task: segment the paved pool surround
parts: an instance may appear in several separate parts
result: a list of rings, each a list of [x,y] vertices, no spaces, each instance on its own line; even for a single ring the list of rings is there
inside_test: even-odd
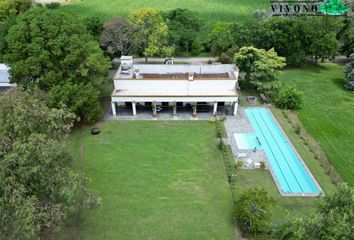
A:
[[[235,156],[240,152],[250,152],[255,148],[259,151],[264,151],[266,156],[268,167],[272,175],[279,192],[283,196],[297,196],[316,197],[324,194],[323,191],[292,144],[271,112],[268,108],[250,108],[240,109],[241,114],[239,113],[235,119],[228,119],[225,124],[229,138],[232,137],[231,144]],[[246,133],[243,129],[247,129]]]

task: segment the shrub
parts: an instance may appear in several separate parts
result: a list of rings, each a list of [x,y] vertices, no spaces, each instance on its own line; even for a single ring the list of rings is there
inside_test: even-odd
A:
[[[239,169],[241,169],[243,165],[243,161],[242,160],[238,160],[236,164],[236,168]]]
[[[345,65],[345,75],[348,82],[345,86],[348,90],[354,90],[354,53],[352,54],[351,54],[349,58],[349,62]]]
[[[295,132],[298,136],[301,132],[301,126],[297,125],[295,127]]]
[[[266,167],[266,162],[264,161],[260,161],[260,168],[264,170]]]
[[[270,218],[270,213],[269,209],[273,202],[273,200],[264,189],[256,188],[252,188],[247,191],[242,193],[239,198],[236,202],[234,216],[243,231],[255,234],[256,233],[261,233],[269,231],[268,221]]]
[[[302,101],[302,93],[296,90],[294,87],[290,86],[282,86],[275,100],[275,102],[280,108],[289,109],[298,109],[301,107]]]
[[[62,5],[58,2],[49,2],[51,3],[47,3],[45,6],[49,9],[56,9],[60,7]]]

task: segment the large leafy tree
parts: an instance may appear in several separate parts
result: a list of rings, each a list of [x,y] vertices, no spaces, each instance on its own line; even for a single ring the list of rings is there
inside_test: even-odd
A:
[[[227,50],[234,44],[234,32],[232,32],[232,28],[233,24],[224,22],[218,22],[213,25],[209,34],[208,33],[208,38],[211,51],[215,54],[219,54],[226,51]]]
[[[263,29],[260,40],[255,46],[266,49],[270,49],[273,47],[278,54],[286,58],[288,64],[298,65],[306,63],[306,58],[308,54],[310,49],[311,40],[311,32],[312,30],[309,26],[308,22],[300,18],[292,19],[277,18],[273,18],[267,21],[259,23],[261,29]],[[256,29],[255,33],[258,35],[260,34]],[[256,37],[253,39],[257,39]]]
[[[245,78],[246,81],[256,86],[258,90],[265,91],[271,91],[276,89],[280,86],[277,80],[277,75],[279,74],[279,70],[285,66],[285,57],[279,57],[273,48],[267,51],[263,49],[258,49],[254,47],[242,47],[235,55],[234,61],[237,66],[246,73]]]
[[[254,234],[269,231],[268,222],[271,216],[270,207],[272,206],[273,200],[267,193],[264,189],[256,188],[252,188],[247,191],[242,193],[236,202],[235,206],[235,217],[238,223],[244,232],[248,232]]]
[[[202,24],[201,20],[190,10],[186,9],[177,8],[169,12],[165,15],[167,25],[168,25],[172,41],[175,45],[175,46],[184,51],[188,52],[196,49],[192,48],[195,47],[198,33],[200,31]]]
[[[344,184],[340,186],[339,191],[329,196],[325,196],[323,200],[318,203],[316,214],[313,215],[307,218],[295,218],[290,221],[280,225],[275,230],[275,235],[278,239],[285,240],[291,240],[304,239],[308,240],[329,239],[337,239],[348,240],[353,239],[354,233],[354,229],[353,225],[354,219],[354,188]]]
[[[86,27],[78,23],[77,19],[67,14],[54,10],[49,10],[41,8],[33,8],[17,18],[17,23],[10,28],[6,37],[7,50],[4,57],[5,61],[10,64],[12,80],[28,89],[36,87],[47,92],[52,92],[56,100],[54,107],[64,103],[84,120],[90,121],[95,120],[100,109],[99,102],[90,100],[83,95],[76,94],[75,102],[66,94],[60,94],[65,91],[57,91],[58,87],[65,86],[66,90],[70,85],[74,89],[80,89],[80,86],[86,86],[85,92],[91,91],[88,95],[95,95],[95,100],[98,100],[98,90],[103,80],[106,78],[108,69],[110,65],[108,61],[104,56],[96,41],[87,32]],[[75,105],[74,110],[71,105]],[[52,91],[55,87],[56,91]]]
[[[340,45],[337,36],[340,30],[343,26],[342,19],[336,19],[332,17],[326,16],[322,16],[324,17],[319,17],[308,19],[309,26],[311,30],[311,43],[309,47],[309,54],[315,58],[315,62],[317,63],[318,59],[322,60],[332,58],[338,54]]]
[[[32,7],[33,1],[31,0],[0,0],[0,20],[2,20],[7,17],[13,17],[18,15],[28,10]]]
[[[65,139],[73,124],[75,116],[64,108],[48,108],[46,103],[47,97],[36,90],[30,94],[18,89],[12,89],[0,96],[0,222],[0,239],[38,239],[43,232],[48,232],[63,223],[69,215],[75,212],[81,203],[95,204],[96,200],[88,192],[85,186],[86,179],[81,175],[73,171],[69,165],[72,160],[65,145]]]
[[[106,49],[106,52],[113,55],[124,55],[131,54],[137,49],[138,45],[136,39],[134,39],[134,34],[136,31],[135,27],[131,23],[127,21],[122,16],[113,17],[113,18],[104,24],[102,33],[101,33],[99,41],[101,46]]]
[[[145,57],[146,63],[148,57],[157,56],[171,56],[174,51],[174,46],[169,44],[169,32],[168,27],[161,16],[156,9],[150,8],[144,8],[133,11],[129,16],[130,21],[136,29],[135,37],[140,43],[140,50]]]

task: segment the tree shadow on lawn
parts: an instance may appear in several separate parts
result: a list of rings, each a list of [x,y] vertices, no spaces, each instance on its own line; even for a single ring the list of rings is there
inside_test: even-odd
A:
[[[335,85],[344,90],[346,90],[344,87],[344,86],[347,82],[346,79],[342,78],[333,78],[332,81]]]

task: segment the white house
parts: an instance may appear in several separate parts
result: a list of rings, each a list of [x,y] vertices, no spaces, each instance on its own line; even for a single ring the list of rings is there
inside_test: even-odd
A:
[[[11,84],[10,81],[10,76],[9,72],[10,68],[6,65],[4,64],[0,64],[0,88],[6,88],[16,86],[16,84]]]
[[[178,64],[174,65],[152,64],[134,64],[132,56],[123,56],[121,59],[121,65],[114,77],[114,90],[111,96],[112,115],[120,114],[117,111],[117,106],[131,106],[133,115],[137,115],[137,105],[151,108],[153,116],[157,115],[156,106],[173,107],[173,115],[177,114],[177,107],[191,107],[193,116],[196,116],[198,109],[204,106],[213,106],[213,115],[217,113],[218,105],[226,106],[230,106],[234,115],[237,113],[238,101],[238,96],[236,88],[239,73],[239,69],[234,64],[208,65],[194,65]]]

